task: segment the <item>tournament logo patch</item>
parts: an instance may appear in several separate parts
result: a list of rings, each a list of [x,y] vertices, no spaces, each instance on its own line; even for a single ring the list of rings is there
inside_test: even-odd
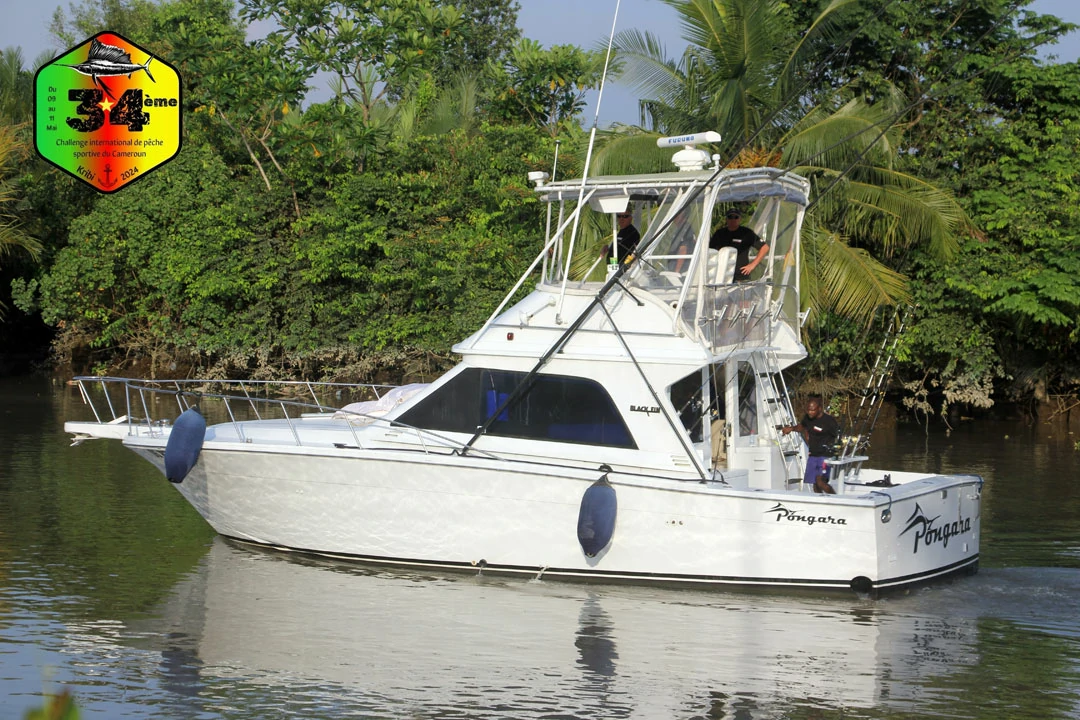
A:
[[[102,32],[55,58],[36,73],[34,89],[34,142],[36,153],[54,166],[104,193],[116,192],[175,157],[181,147],[181,81],[178,72],[168,63],[116,33]]]

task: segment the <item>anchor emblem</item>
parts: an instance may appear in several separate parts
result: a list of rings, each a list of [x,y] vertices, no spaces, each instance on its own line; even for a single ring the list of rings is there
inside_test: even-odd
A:
[[[109,179],[111,171],[112,172],[110,164],[106,164],[103,170],[104,174],[104,180],[101,180],[100,183],[103,187],[107,189],[112,187],[116,185],[118,181],[115,179],[110,182]]]

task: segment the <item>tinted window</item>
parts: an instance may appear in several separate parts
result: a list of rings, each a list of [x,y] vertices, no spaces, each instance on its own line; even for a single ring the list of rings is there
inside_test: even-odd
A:
[[[490,435],[631,448],[637,447],[610,397],[601,385],[592,380],[574,377],[541,374],[533,377],[530,387],[511,405],[501,411],[488,430]],[[503,404],[526,377],[526,373],[469,368],[399,418],[402,423],[426,429],[473,433]]]
[[[693,442],[702,442],[702,383],[700,371],[695,371],[672,385],[670,392],[670,399],[679,417],[690,436]]]

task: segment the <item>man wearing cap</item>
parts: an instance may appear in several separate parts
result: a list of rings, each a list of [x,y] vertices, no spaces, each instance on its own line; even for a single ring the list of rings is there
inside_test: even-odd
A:
[[[742,214],[740,210],[733,208],[728,210],[725,216],[726,224],[713,233],[710,239],[709,248],[718,249],[725,247],[735,247],[737,256],[734,280],[738,282],[750,280],[750,274],[767,255],[769,247],[752,229],[741,226]],[[749,256],[751,248],[756,249],[756,255],[752,261]]]
[[[640,233],[632,223],[632,213],[629,208],[616,214],[619,229],[616,238],[617,258],[619,263],[623,263],[630,254],[635,250],[640,239]],[[601,253],[602,257],[610,253],[610,244],[604,246]]]

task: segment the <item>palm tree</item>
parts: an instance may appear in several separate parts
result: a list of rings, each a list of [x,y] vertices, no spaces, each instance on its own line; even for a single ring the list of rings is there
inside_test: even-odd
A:
[[[31,119],[33,111],[33,69],[24,69],[24,58],[20,47],[9,47],[0,52],[0,122],[7,124],[16,125],[27,122]],[[37,68],[51,60],[51,54],[45,51],[35,60],[33,68]]]
[[[596,159],[605,172],[626,170],[634,163],[638,171],[662,169],[654,143],[655,136],[718,129],[723,137],[722,153],[733,168],[762,162],[790,169],[808,178],[813,186],[813,206],[804,223],[803,305],[816,310],[811,319],[825,309],[867,323],[881,305],[895,305],[908,299],[906,279],[870,255],[866,248],[873,248],[887,257],[917,243],[926,244],[942,258],[955,253],[958,232],[971,226],[955,197],[896,169],[903,127],[898,123],[908,102],[897,94],[868,102],[860,98],[846,100],[829,88],[824,96],[811,91],[815,69],[806,65],[814,43],[844,44],[833,28],[844,9],[860,0],[832,0],[804,32],[797,32],[781,0],[663,0],[679,13],[688,47],[678,61],[669,60],[653,35],[632,30],[617,34],[616,42],[624,69],[622,77],[642,94],[642,128],[618,128]]]
[[[393,106],[385,106],[372,114],[376,124],[384,123],[393,125],[395,136],[401,139],[407,139],[417,134],[442,135],[457,129],[471,135],[479,128],[480,118],[477,110],[481,84],[478,76],[465,72],[460,72],[452,76],[447,84],[437,85],[431,76],[426,77],[422,83],[413,85],[406,89],[400,102]]]

